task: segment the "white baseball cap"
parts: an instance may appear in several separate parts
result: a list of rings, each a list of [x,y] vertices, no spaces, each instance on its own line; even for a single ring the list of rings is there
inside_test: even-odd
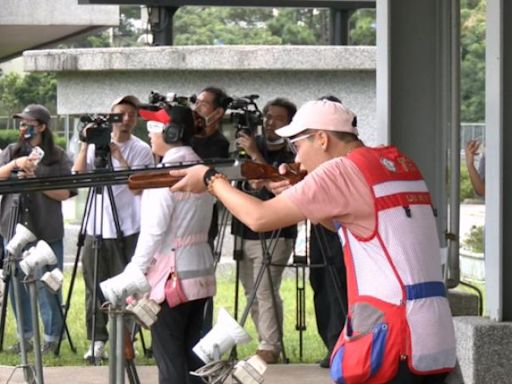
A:
[[[138,108],[140,102],[138,98],[132,95],[128,95],[120,97],[113,101],[111,108],[112,110],[116,105],[123,104],[130,104],[134,106],[132,107]]]
[[[295,135],[308,129],[324,130],[329,131],[346,132],[358,135],[356,120],[356,115],[351,111],[340,103],[327,100],[316,100],[309,101],[302,105],[294,116],[290,124],[274,131],[279,135],[283,137],[290,137]]]

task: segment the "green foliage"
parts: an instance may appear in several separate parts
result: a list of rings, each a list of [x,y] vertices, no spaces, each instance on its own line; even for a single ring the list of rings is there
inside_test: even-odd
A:
[[[374,9],[362,9],[355,11],[350,20],[350,44],[355,45],[376,45],[376,15]]]
[[[16,129],[0,129],[0,148],[4,148],[9,144],[17,141],[19,137],[19,131]]]
[[[469,234],[467,236],[463,241],[464,248],[476,253],[484,253],[484,226],[477,226],[473,225],[470,230]]]
[[[57,82],[55,73],[41,72],[33,72],[35,73],[30,73],[24,76],[16,92],[16,95],[19,101],[21,108],[32,103],[37,103],[46,106],[50,111],[54,113],[56,109],[57,91]]]
[[[303,334],[302,342],[304,346],[302,361],[299,354],[299,334],[295,327],[296,290],[294,278],[284,278],[280,290],[284,306],[284,339],[287,355],[291,363],[303,362],[308,363],[314,363],[325,356],[326,351],[320,338],[317,334],[311,288],[307,286],[305,290],[306,298],[306,308],[305,318],[307,327]],[[65,338],[62,343],[60,356],[43,355],[43,366],[80,366],[84,364],[82,357],[88,347],[88,343],[86,335],[84,299],[85,291],[82,275],[79,273],[76,278],[67,323],[71,337],[77,349],[77,353],[72,353]],[[218,277],[214,313],[217,314],[219,308],[223,307],[233,314],[234,277],[228,273],[229,276]],[[244,359],[254,355],[258,342],[258,338],[253,324],[249,317],[244,327],[252,337],[252,342],[248,344],[239,346],[237,350],[239,359]],[[16,323],[10,304],[7,313],[5,336],[5,346],[7,347],[16,341]],[[4,352],[0,354],[0,364],[12,366],[19,364],[20,356]],[[137,365],[145,365],[154,364],[154,360],[143,357],[141,342],[136,342],[135,346],[138,353],[136,360]],[[67,297],[70,281],[70,272],[65,272],[63,296]],[[147,346],[151,345],[151,336],[149,331],[144,330],[144,339]],[[239,316],[245,304],[245,296],[241,293]]]
[[[66,150],[66,143],[67,145],[66,138],[63,136],[58,136],[54,135],[55,145],[59,146],[63,149]]]
[[[79,36],[69,40],[66,42],[58,45],[58,49],[83,48],[103,48],[111,46],[111,41],[110,34],[105,31],[99,31],[101,32],[96,32]]]
[[[20,107],[20,102],[17,96],[17,92],[23,80],[21,76],[17,73],[11,72],[0,77],[0,108],[1,112],[0,114],[10,116],[18,111]],[[9,125],[6,127],[9,128]]]
[[[461,120],[469,122],[483,122],[485,117],[485,62],[486,0],[463,0],[461,3],[461,109]]]
[[[41,72],[30,73],[23,76],[15,72],[11,72],[0,76],[0,115],[7,116],[11,116],[15,113],[21,111],[26,105],[34,103],[45,105],[49,109],[51,113],[55,113],[56,109],[57,89],[57,82],[55,73]],[[10,128],[11,121],[9,119],[6,128]]]
[[[234,20],[229,17],[231,9],[222,7],[218,8],[182,7],[176,13],[174,17],[174,25],[175,45],[201,45],[266,44],[281,44],[280,38],[272,35],[265,25],[261,25],[257,20],[268,19],[268,15],[262,10],[255,10],[254,14],[244,20]],[[247,12],[247,8],[242,10],[234,10],[233,12],[240,14]]]

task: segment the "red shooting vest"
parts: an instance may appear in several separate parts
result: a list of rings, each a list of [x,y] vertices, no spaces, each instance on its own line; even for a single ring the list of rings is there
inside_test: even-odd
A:
[[[375,383],[386,383],[396,375],[400,360],[407,360],[410,370],[418,374],[432,374],[452,371],[456,363],[455,342],[453,323],[442,277],[439,242],[431,199],[426,185],[416,165],[393,146],[374,148],[360,148],[353,151],[347,156],[363,174],[373,197],[375,213],[375,225],[373,233],[365,238],[353,234],[339,223],[335,223],[343,245],[347,274],[349,308],[347,322],[331,356],[331,375],[336,384]]]

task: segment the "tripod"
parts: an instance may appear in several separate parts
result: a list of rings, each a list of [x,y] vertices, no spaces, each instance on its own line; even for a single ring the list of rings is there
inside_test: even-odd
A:
[[[120,224],[118,212],[111,186],[94,186],[89,189],[86,201],[85,213],[82,220],[77,245],[77,251],[74,263],[71,280],[65,307],[65,318],[68,315],[80,257],[83,248],[92,252],[88,255],[92,262],[91,274],[83,276],[92,292],[88,304],[91,334],[91,355],[88,361],[97,365],[102,363],[100,356],[96,356],[95,344],[97,320],[101,317],[98,313],[99,299],[102,295],[99,286],[99,269],[100,261],[104,263],[110,262],[108,268],[110,273],[114,275],[121,272],[128,262],[136,243],[136,235],[124,237]],[[104,212],[107,198],[110,205],[115,234],[115,241],[108,240],[112,246],[119,244],[118,254],[100,255],[103,245],[109,246],[103,237]],[[109,154],[108,163],[112,170],[112,160]],[[88,225],[92,215],[92,225]],[[109,258],[117,256],[114,261]]]

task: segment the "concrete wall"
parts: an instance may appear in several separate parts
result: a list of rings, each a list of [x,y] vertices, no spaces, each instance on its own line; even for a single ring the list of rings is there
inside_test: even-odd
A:
[[[376,144],[375,47],[287,46],[188,46],[184,47],[156,47],[26,51],[24,55],[25,71],[56,71],[58,76],[58,114],[77,114],[87,112],[107,112],[111,101],[120,95],[133,94],[145,100],[150,90],[157,90],[163,93],[172,92],[186,96],[197,93],[204,87],[211,84],[221,86],[232,96],[241,96],[249,94],[259,94],[258,105],[262,108],[266,101],[279,96],[288,98],[299,105],[306,101],[327,94],[332,94],[342,99],[345,104],[357,113],[361,136],[368,144]]]
[[[47,26],[82,25],[90,26],[101,25],[117,25],[119,17],[119,7],[115,5],[103,6],[105,5],[79,5],[77,0],[2,0],[1,5],[2,9],[0,13],[0,25],[43,25]]]

